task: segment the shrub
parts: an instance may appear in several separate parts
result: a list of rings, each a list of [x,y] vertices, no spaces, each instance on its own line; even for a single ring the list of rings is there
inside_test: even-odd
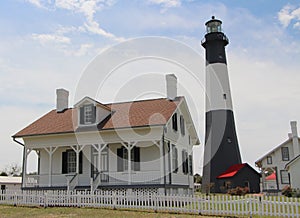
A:
[[[292,190],[290,186],[288,185],[284,187],[281,192],[282,194],[283,195],[287,197],[292,197]]]
[[[298,189],[293,189],[289,186],[285,186],[282,190],[281,194],[282,192],[282,196],[283,195],[287,197],[293,197],[300,198],[300,190]]]
[[[242,196],[247,195],[245,194],[249,193],[249,188],[247,187],[239,187],[238,185],[238,187],[230,189],[229,189],[227,193],[231,195],[235,195]]]
[[[292,197],[300,198],[300,189],[294,189],[292,193]]]

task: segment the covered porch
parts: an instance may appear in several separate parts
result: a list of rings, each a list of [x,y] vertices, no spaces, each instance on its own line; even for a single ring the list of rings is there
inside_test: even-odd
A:
[[[80,188],[89,189],[93,191],[100,187],[140,185],[157,185],[165,183],[165,177],[167,169],[165,164],[167,161],[165,156],[167,149],[161,139],[154,141],[130,141],[126,142],[120,141],[107,143],[76,145],[32,146],[29,148],[24,145],[23,177],[22,188],[53,189],[64,189],[71,190]],[[36,175],[28,175],[27,168],[28,157],[31,152],[36,152],[38,159],[38,171]]]

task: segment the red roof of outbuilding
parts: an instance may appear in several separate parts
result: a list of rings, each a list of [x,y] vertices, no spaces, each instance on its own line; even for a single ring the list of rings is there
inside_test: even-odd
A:
[[[243,164],[236,164],[228,168],[224,173],[220,174],[217,178],[219,179],[223,178],[227,178],[235,176],[235,175],[248,164],[245,163]]]
[[[109,108],[112,112],[110,116],[100,123],[97,127],[99,131],[102,130],[122,128],[147,126],[160,125],[164,125],[170,118],[183,98],[184,97],[177,97],[173,102],[165,98],[157,99],[144,100],[128,102],[105,104],[104,105]],[[70,133],[78,131],[77,126],[73,124],[73,118],[75,110],[76,109],[72,108],[58,114],[55,109],[49,112],[45,115],[15,134],[13,137],[20,137],[38,135]]]
[[[265,180],[276,180],[276,174],[274,171],[271,175],[267,176]]]

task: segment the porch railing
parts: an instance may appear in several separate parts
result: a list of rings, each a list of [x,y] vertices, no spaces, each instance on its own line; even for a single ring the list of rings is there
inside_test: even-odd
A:
[[[94,188],[96,189],[100,183],[103,185],[119,185],[140,184],[161,184],[161,176],[160,171],[133,171],[129,173],[125,171],[123,172],[101,172],[93,181]],[[90,186],[91,184],[89,175],[83,174],[79,174],[75,176],[75,174],[53,174],[51,177],[51,187],[67,187],[69,186],[71,190],[77,186]],[[32,187],[30,188],[39,187],[49,187],[49,175],[44,174],[42,175],[26,175],[23,183],[23,187]]]
[[[73,174],[75,175],[66,175],[67,181],[67,190],[74,190],[75,188],[78,184],[78,174]]]

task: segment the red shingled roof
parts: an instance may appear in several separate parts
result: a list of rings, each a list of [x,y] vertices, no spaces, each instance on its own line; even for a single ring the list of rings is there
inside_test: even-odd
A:
[[[121,128],[136,127],[156,125],[164,125],[168,121],[183,98],[184,97],[179,97],[172,101],[165,98],[161,99],[154,99],[110,104],[103,104],[108,107],[113,111],[111,116],[106,119],[100,124],[97,126],[99,131],[103,130]],[[55,109],[51,111],[25,128],[14,135],[13,137],[20,137],[36,135],[54,134],[75,132],[78,129],[73,125],[72,114],[77,110],[73,109],[68,109],[61,113],[57,113]]]
[[[224,173],[220,174],[217,178],[219,179],[223,178],[227,178],[235,176],[238,172],[246,166],[246,163],[242,164],[236,164],[228,168]]]

